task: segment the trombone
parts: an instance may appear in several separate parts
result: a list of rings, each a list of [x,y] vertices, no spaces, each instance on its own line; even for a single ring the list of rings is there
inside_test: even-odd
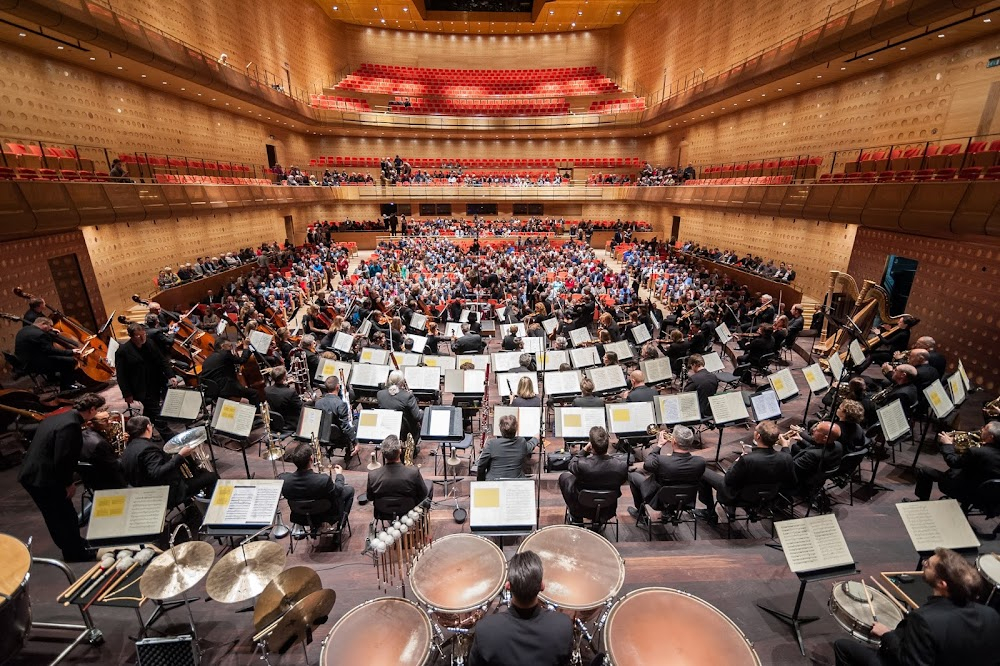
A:
[[[269,405],[265,402],[260,403],[260,412],[265,430],[265,436],[266,448],[263,457],[271,462],[274,478],[278,477],[277,461],[281,460],[283,473],[285,470],[284,458],[285,452],[279,441],[275,440],[271,427],[271,422]]]

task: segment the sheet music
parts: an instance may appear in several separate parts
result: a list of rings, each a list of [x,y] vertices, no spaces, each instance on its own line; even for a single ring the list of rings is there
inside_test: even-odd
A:
[[[326,378],[333,375],[339,375],[340,371],[343,370],[343,377],[349,378],[352,371],[352,364],[347,362],[339,361],[335,359],[329,359],[321,357],[317,366],[317,370],[314,378],[324,382]]]
[[[527,336],[526,325],[519,323],[512,324],[500,324],[500,329],[501,337],[505,337],[509,335],[512,327],[516,327],[517,329],[516,337],[523,338]]]
[[[374,409],[370,410],[362,410],[358,418],[357,439],[367,441],[382,441],[390,434],[399,437],[402,427],[402,421],[403,413],[390,410]]]
[[[716,326],[715,330],[721,344],[726,345],[732,338],[731,332],[726,324],[724,323]]]
[[[863,364],[865,360],[865,353],[860,343],[856,338],[849,343],[849,354],[851,359],[855,366],[859,366]]]
[[[536,510],[534,481],[517,479],[498,481],[474,481],[470,483],[470,529],[475,530],[493,529],[534,528],[536,524]]]
[[[594,393],[600,393],[623,389],[626,387],[626,383],[623,368],[619,365],[613,365],[611,366],[601,366],[589,368],[585,370],[586,375],[594,382]]]
[[[954,411],[954,406],[939,378],[934,381],[934,382],[924,389],[923,393],[936,417],[942,420]]]
[[[354,386],[373,387],[377,388],[384,384],[393,368],[387,365],[377,365],[365,363],[354,363],[352,367],[350,378],[350,383]]]
[[[485,370],[444,370],[444,391],[454,394],[470,394],[481,395],[485,393],[486,375]]]
[[[452,413],[449,409],[436,409],[430,408],[430,420],[428,430],[429,435],[433,437],[448,437],[450,434],[450,429]]]
[[[116,352],[120,346],[115,338],[111,337],[108,341],[108,352],[105,358],[105,360],[111,367],[115,367],[115,360]]]
[[[580,369],[589,367],[599,365],[600,361],[598,357],[596,348],[592,347],[581,347],[568,350],[569,354],[570,360],[574,368]]]
[[[411,317],[409,324],[411,327],[417,330],[425,330],[426,328],[427,317],[424,314],[415,312]]]
[[[551,350],[536,356],[540,369],[544,371],[558,371],[562,363],[570,363],[569,351],[564,350]]]
[[[961,359],[959,359],[958,364],[958,370],[962,379],[966,392],[968,392],[971,386],[969,377],[964,367],[964,365]]]
[[[955,405],[961,405],[965,400],[966,396],[966,392],[964,383],[959,372],[956,372],[948,377],[949,387],[951,391],[952,400]]]
[[[445,324],[445,335],[448,337],[461,337],[463,334],[460,323],[453,322],[449,322]]]
[[[333,348],[344,353],[350,353],[354,343],[354,336],[344,332],[339,331],[335,333],[333,344]]]
[[[591,336],[587,328],[583,327],[575,329],[569,331],[569,335],[571,343],[574,347],[578,347],[591,340]]]
[[[384,349],[366,347],[361,350],[359,357],[359,362],[364,364],[385,365],[389,363],[389,352]]]
[[[611,351],[617,355],[619,361],[624,361],[633,357],[632,350],[626,341],[619,341],[618,342],[606,343],[604,346],[605,352]]]
[[[776,522],[774,526],[790,569],[794,573],[800,573],[853,565],[855,561],[849,550],[835,515],[831,513],[823,515]]]
[[[778,399],[783,401],[799,394],[799,389],[789,368],[785,368],[768,376],[769,383],[776,394]]]
[[[711,352],[703,355],[703,359],[705,363],[705,369],[711,373],[720,372],[724,371],[724,365],[721,358],[717,352]]]
[[[455,369],[461,369],[461,366],[468,362],[472,363],[475,369],[484,371],[491,367],[490,355],[484,354],[476,354],[472,355],[464,354],[459,357],[455,365]]]
[[[895,441],[910,432],[910,428],[901,401],[897,399],[885,406],[877,409],[877,415],[885,439],[887,443]]]
[[[322,432],[323,410],[305,406],[303,406],[300,413],[299,421],[296,433],[296,437],[303,439],[311,439],[313,434],[322,439],[324,434]]]
[[[519,383],[522,377],[528,377],[537,396],[538,392],[538,384],[537,373],[517,373],[509,372],[507,373],[497,373],[495,376],[497,380],[498,389],[500,397],[509,397],[512,393],[516,395]]]
[[[273,340],[273,335],[258,330],[250,331],[249,338],[249,344],[255,351],[261,354],[267,354],[269,348]]]
[[[550,318],[540,321],[546,336],[552,335],[550,334],[557,329],[559,325],[559,320],[555,317]]]
[[[544,352],[545,340],[544,338],[534,336],[522,337],[522,353],[531,353],[536,355],[536,356]]]
[[[438,367],[444,370],[455,370],[457,366],[457,359],[453,356],[447,356],[427,355],[425,354],[422,360],[424,364],[430,367]],[[463,363],[473,357],[463,356],[461,358]]]
[[[655,423],[653,402],[639,402],[637,403],[619,403],[605,406],[609,428],[612,433],[619,434],[628,434],[645,433],[649,425]]]
[[[270,525],[274,520],[283,485],[283,480],[265,479],[220,479],[216,485],[204,519],[204,524],[216,526]]]
[[[88,525],[86,539],[92,541],[122,538],[126,542],[128,538],[158,535],[162,532],[164,525],[170,486],[145,487],[99,490],[94,493],[91,515]]]
[[[749,414],[740,391],[732,391],[708,397],[713,417],[713,421],[717,424],[724,424],[749,419]]]
[[[519,367],[520,361],[520,356],[522,352],[515,351],[511,352],[497,352],[492,355],[492,367],[495,372],[504,372]]]
[[[633,339],[637,345],[641,345],[651,339],[651,335],[645,324],[640,324],[630,329],[633,335]]]
[[[833,377],[834,381],[839,381],[845,377],[843,361],[839,358],[839,354],[835,353],[828,357],[827,359],[832,377]]]
[[[938,547],[953,549],[977,548],[981,545],[956,499],[942,499],[942,500],[901,503],[896,505],[914,548],[918,553],[932,551]]]
[[[224,336],[226,332],[227,327],[232,322],[226,317],[222,317],[216,327],[215,332],[216,336]]]
[[[165,400],[161,409],[161,416],[174,419],[192,421],[196,419],[201,410],[202,397],[199,391],[195,390],[168,388]]]
[[[239,437],[248,437],[253,427],[254,419],[256,415],[256,406],[251,404],[244,404],[221,398],[216,403],[213,418],[212,427],[221,432]]]
[[[592,408],[558,407],[555,410],[555,436],[572,439],[587,439],[591,428],[597,426],[607,428],[606,412],[604,408],[596,407]]]
[[[469,320],[469,316],[471,311],[467,309],[464,309],[460,311],[459,323],[467,323]]]
[[[702,418],[700,410],[699,398],[695,391],[674,394],[656,396],[655,404],[657,411],[657,418],[656,423],[670,425],[682,423],[700,422]]]
[[[758,422],[777,419],[782,416],[781,408],[778,395],[775,391],[765,391],[759,394],[753,395],[750,398],[756,421]]]
[[[407,366],[402,369],[407,385],[411,391],[440,391],[441,375],[441,368],[429,367]]]
[[[639,360],[640,368],[643,372],[646,379],[646,384],[654,384],[672,379],[673,375],[672,373],[671,360],[667,357],[660,357],[655,359],[643,360]]]
[[[401,368],[421,365],[421,355],[418,353],[393,352],[392,357]]]
[[[513,415],[517,420],[517,437],[538,437],[540,432],[541,407],[514,407],[499,405],[494,408],[493,431],[493,436],[500,436],[500,431],[499,424],[502,417],[508,415]]]
[[[829,383],[822,371],[821,366],[817,363],[804,367],[801,371],[808,385],[811,392],[818,393],[828,388]]]
[[[405,337],[413,341],[412,353],[417,354],[422,354],[425,350],[428,338],[425,336],[414,334],[409,334]]]
[[[581,393],[580,384],[580,375],[579,371],[568,371],[558,372],[544,372],[544,381],[547,395],[575,395]]]
[[[364,337],[368,337],[372,327],[372,322],[366,318],[361,324],[358,330],[358,335]]]
[[[495,309],[496,320],[500,321],[504,320],[507,308],[505,307],[500,307]]]

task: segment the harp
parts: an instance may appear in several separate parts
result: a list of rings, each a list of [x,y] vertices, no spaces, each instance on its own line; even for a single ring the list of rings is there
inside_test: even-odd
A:
[[[861,331],[868,332],[874,330],[876,318],[884,325],[894,329],[907,314],[891,315],[888,311],[888,292],[881,286],[870,280],[864,280],[861,289],[851,275],[838,271],[830,271],[830,279],[826,301],[832,308],[834,294],[845,293],[849,301],[853,301],[849,315]],[[834,354],[840,354],[842,359],[846,358],[848,345],[854,337],[842,328],[838,328],[830,336],[831,322],[825,320],[821,336],[815,347],[821,366],[826,368],[828,364],[827,359]],[[871,336],[866,342],[869,347],[876,344],[888,330]]]

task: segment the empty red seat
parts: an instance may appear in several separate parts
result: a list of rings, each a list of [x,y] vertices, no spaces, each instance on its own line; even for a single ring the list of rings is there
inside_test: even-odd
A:
[[[0,167],[0,180],[12,180],[16,177],[16,173],[13,168],[5,167]]]
[[[983,176],[983,180],[1000,180],[1000,165],[987,168]]]
[[[29,180],[34,180],[38,178],[38,173],[33,169],[21,167],[16,169],[17,177],[18,179]]]
[[[74,170],[60,170],[59,173],[60,177],[64,180],[79,180],[81,177],[80,173]]]
[[[936,170],[930,169],[924,169],[914,172],[913,179],[920,182],[930,181],[934,176]]]
[[[907,182],[913,180],[914,175],[914,171],[910,170],[904,170],[896,173],[894,180],[896,182]]]
[[[956,169],[952,168],[943,168],[945,169],[940,169],[935,172],[933,178],[934,181],[942,181],[951,180],[955,177],[956,173]]]
[[[958,179],[963,180],[977,180],[984,169],[978,166],[968,167],[962,169],[958,174]]]
[[[881,183],[893,181],[896,172],[889,170],[891,171],[883,171],[878,174],[877,182]]]

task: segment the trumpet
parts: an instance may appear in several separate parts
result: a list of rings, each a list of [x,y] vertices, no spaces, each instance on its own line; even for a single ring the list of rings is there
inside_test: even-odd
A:
[[[989,402],[984,405],[983,410],[984,416],[989,419],[1000,417],[1000,396],[992,401]]]
[[[951,437],[956,453],[963,455],[971,448],[982,446],[981,435],[979,431],[952,431],[941,434]]]

